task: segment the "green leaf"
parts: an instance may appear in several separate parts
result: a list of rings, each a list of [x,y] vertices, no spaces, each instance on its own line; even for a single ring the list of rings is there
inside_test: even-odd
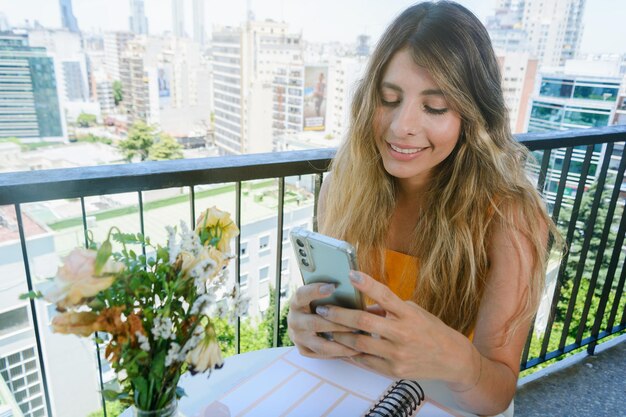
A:
[[[97,251],[95,266],[95,275],[99,275],[107,261],[112,253],[112,246],[110,241],[106,240]]]
[[[113,233],[112,236],[114,240],[120,243],[125,244],[144,244],[144,238],[141,233],[134,234],[130,233]]]
[[[103,395],[106,401],[114,401],[119,400],[120,396],[124,395],[128,398],[128,394],[110,389],[106,389],[102,391],[102,395]]]
[[[43,297],[43,294],[39,291],[30,291],[27,293],[21,294],[19,297],[20,300],[31,299],[38,299]]]

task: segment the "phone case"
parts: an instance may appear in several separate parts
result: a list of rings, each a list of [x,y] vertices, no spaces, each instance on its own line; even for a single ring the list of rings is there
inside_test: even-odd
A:
[[[313,310],[317,305],[331,304],[354,309],[363,309],[363,300],[359,291],[353,287],[349,278],[349,270],[357,270],[356,251],[349,243],[301,228],[295,228],[291,231],[290,236],[301,273],[305,284],[318,283],[316,282],[334,283],[337,287],[331,296],[311,302]]]

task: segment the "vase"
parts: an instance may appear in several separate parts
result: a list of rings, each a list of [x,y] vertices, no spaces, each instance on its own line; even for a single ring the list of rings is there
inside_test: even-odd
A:
[[[176,398],[174,398],[162,408],[158,410],[154,410],[148,411],[140,409],[135,406],[132,407],[134,417],[180,417],[181,415],[178,411],[178,402]]]

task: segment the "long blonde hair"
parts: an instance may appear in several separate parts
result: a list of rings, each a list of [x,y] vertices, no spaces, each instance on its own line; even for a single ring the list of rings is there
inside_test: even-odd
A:
[[[351,110],[351,125],[346,139],[339,148],[331,168],[332,172],[321,232],[349,241],[357,247],[361,269],[381,278],[387,232],[396,201],[396,181],[385,171],[376,144],[375,114],[381,103],[379,88],[387,64],[395,53],[402,49],[410,50],[416,64],[426,69],[443,91],[450,106],[462,116],[461,135],[452,154],[433,170],[413,239],[411,254],[419,259],[419,270],[413,300],[452,327],[466,334],[474,327],[489,268],[487,252],[492,225],[497,221],[506,230],[516,230],[530,242],[532,250],[532,274],[523,305],[513,321],[517,322],[534,314],[541,295],[547,258],[544,228],[557,233],[540,197],[524,173],[524,162],[528,155],[527,149],[513,140],[501,88],[499,68],[486,29],[472,13],[454,2],[418,3],[402,13],[385,32],[372,55],[366,73],[357,88]]]

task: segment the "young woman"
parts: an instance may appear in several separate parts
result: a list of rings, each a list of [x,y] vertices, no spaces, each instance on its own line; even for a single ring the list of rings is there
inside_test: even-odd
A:
[[[365,366],[397,378],[443,380],[454,394],[456,402],[468,411],[480,414],[495,414],[506,410],[514,397],[521,353],[542,291],[549,233],[557,234],[538,194],[522,168],[528,152],[512,138],[501,88],[499,69],[487,32],[477,18],[463,6],[450,2],[415,4],[400,15],[386,31],[373,54],[365,76],[356,91],[351,114],[351,128],[332,165],[331,173],[321,189],[318,219],[322,233],[351,242],[357,249],[361,271],[352,273],[353,285],[371,301],[369,311],[358,311],[329,306],[310,311],[310,301],[328,296],[335,288],[327,283],[301,286],[292,300],[288,322],[290,336],[302,354],[318,358],[349,357]],[[332,341],[319,336],[321,332],[333,334]],[[375,336],[357,333],[357,328]]]

